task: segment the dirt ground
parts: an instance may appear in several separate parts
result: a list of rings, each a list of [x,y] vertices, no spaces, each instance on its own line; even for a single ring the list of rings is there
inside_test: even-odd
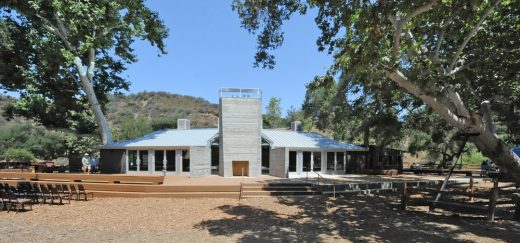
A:
[[[290,197],[250,198],[239,201],[230,199],[155,199],[99,198],[86,202],[76,202],[59,206],[35,205],[32,211],[17,213],[0,211],[0,242],[155,242],[159,241],[178,242],[228,242],[232,241],[247,242],[281,241],[292,242],[427,242],[517,242],[520,237],[520,223],[507,220],[488,222],[481,218],[471,218],[438,214],[428,214],[421,208],[405,212],[397,208],[397,194],[351,196],[335,199],[320,197],[304,198]]]

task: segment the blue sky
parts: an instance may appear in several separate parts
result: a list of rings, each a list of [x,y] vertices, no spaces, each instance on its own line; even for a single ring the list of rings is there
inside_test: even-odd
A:
[[[281,98],[281,104],[285,111],[291,106],[299,108],[303,101],[305,93],[305,84],[312,80],[314,76],[324,74],[332,62],[332,57],[317,50],[316,42],[319,32],[314,22],[314,13],[303,16],[296,15],[284,26],[285,42],[281,49],[275,51],[277,64],[274,70],[270,70],[253,67],[254,56],[256,49],[256,37],[240,27],[240,21],[236,13],[231,10],[231,1],[168,1],[150,0],[146,3],[151,9],[158,12],[160,17],[170,29],[170,36],[166,41],[167,55],[158,56],[159,51],[146,42],[138,41],[133,45],[139,61],[129,65],[124,77],[131,81],[129,93],[136,93],[142,91],[166,91],[172,93],[202,97],[214,103],[218,103],[218,88],[226,87],[262,88],[264,108],[271,96]]]

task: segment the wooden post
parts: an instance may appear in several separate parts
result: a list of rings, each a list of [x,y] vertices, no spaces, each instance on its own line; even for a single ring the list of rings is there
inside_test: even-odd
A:
[[[401,187],[401,208],[402,210],[406,210],[407,206],[407,201],[408,197],[407,192],[407,185],[404,181]]]
[[[488,208],[488,213],[487,220],[490,221],[494,221],[495,215],[496,204],[498,196],[498,178],[494,178],[494,185],[492,191],[491,190],[490,196]]]
[[[474,182],[473,177],[470,177],[470,180],[469,191],[471,194],[472,195],[473,195],[474,191]],[[474,198],[473,197],[473,196],[470,196],[469,200],[472,202]]]
[[[513,219],[517,221],[520,221],[520,193],[514,193],[513,195],[513,199],[515,203],[515,208],[514,215]]]

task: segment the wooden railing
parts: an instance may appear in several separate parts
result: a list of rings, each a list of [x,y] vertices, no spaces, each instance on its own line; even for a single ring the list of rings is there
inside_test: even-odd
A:
[[[440,207],[451,210],[455,208],[465,210],[487,212],[487,219],[493,222],[497,210],[509,210],[514,208],[515,212],[513,217],[517,220],[520,220],[520,189],[516,188],[514,184],[500,187],[497,179],[493,180],[493,186],[490,190],[482,189],[475,193],[475,186],[472,177],[469,183],[466,183],[467,187],[459,187],[444,191],[434,188],[415,187],[409,188],[405,181],[402,185],[401,190],[401,209],[406,210],[409,204],[429,206],[430,212],[434,212],[435,208]],[[497,207],[498,204],[513,204],[513,207]],[[446,196],[455,196],[449,199]],[[440,193],[440,198],[436,199]],[[465,188],[465,190],[460,190]]]

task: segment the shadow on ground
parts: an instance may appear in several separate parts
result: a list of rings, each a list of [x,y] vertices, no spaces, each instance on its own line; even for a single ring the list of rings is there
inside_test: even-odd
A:
[[[321,197],[301,198],[279,197],[275,202],[285,207],[296,208],[292,213],[277,212],[264,208],[248,205],[250,201],[259,199],[251,198],[238,205],[226,205],[215,208],[230,216],[224,219],[202,221],[194,227],[208,230],[210,234],[218,236],[238,236],[240,242],[269,241],[289,241],[310,242],[344,240],[353,241],[410,242],[446,242],[490,241],[499,240],[513,242],[520,238],[520,224],[512,221],[487,222],[481,219],[457,217],[427,214],[423,212],[403,212],[391,203],[396,195],[373,196],[369,195],[360,195],[334,199]]]

